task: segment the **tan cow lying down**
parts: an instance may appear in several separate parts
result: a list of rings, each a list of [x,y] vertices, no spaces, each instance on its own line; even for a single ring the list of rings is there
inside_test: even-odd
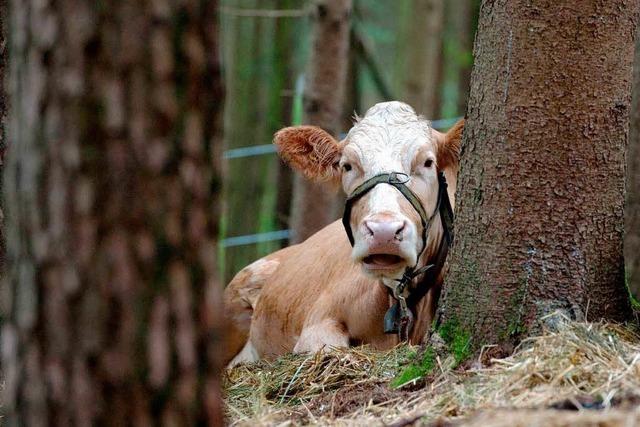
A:
[[[383,328],[386,313],[395,302],[387,286],[395,287],[407,268],[433,264],[443,238],[443,229],[438,210],[439,188],[438,171],[445,171],[449,199],[453,206],[463,121],[458,122],[446,135],[436,131],[408,105],[398,102],[376,104],[355,124],[343,141],[339,142],[318,127],[302,126],[283,129],[274,136],[281,157],[293,167],[312,180],[340,183],[348,196],[371,180],[395,171],[394,180],[404,182],[418,200],[432,225],[424,227],[416,204],[396,186],[383,182],[369,189],[353,202],[347,222],[353,236],[353,248],[340,221],[332,223],[302,243],[278,251],[253,263],[240,271],[225,290],[225,302],[230,324],[229,337],[225,350],[225,364],[275,357],[288,352],[317,351],[326,347],[365,344],[381,349],[391,348],[399,342],[398,334],[385,334]],[[414,306],[412,328],[406,331],[411,342],[420,343],[434,317],[442,276],[437,272],[429,284],[419,277],[409,282],[408,289],[425,287],[430,291]]]

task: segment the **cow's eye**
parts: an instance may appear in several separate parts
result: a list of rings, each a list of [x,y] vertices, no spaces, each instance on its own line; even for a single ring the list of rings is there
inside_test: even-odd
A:
[[[433,160],[431,159],[427,159],[424,164],[425,167],[427,168],[431,168],[433,165]]]
[[[348,163],[346,163],[342,165],[342,169],[346,172],[348,172],[352,170],[352,166]]]

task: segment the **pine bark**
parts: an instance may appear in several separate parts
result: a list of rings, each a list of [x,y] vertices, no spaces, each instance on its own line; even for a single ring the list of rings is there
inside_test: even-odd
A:
[[[12,0],[10,15],[9,139],[11,143],[4,177],[6,186],[8,275],[1,288],[3,401],[3,420],[8,425],[220,425],[222,421],[217,349],[221,341],[221,304],[216,262],[220,144],[221,76],[219,62],[216,1],[119,1],[111,2]]]
[[[420,114],[428,118],[434,118],[439,113],[442,70],[442,36],[444,24],[444,5],[442,0],[414,0],[410,5],[408,12],[408,22],[405,28],[406,34],[402,38],[405,49],[405,63],[402,88],[403,100],[413,107]]]
[[[319,0],[314,3],[311,57],[307,68],[304,102],[304,121],[322,128],[337,137],[341,121],[342,110],[347,74],[350,25],[349,24],[352,4],[351,0]],[[291,214],[292,243],[299,243],[338,217],[337,197],[323,185],[309,182],[297,174],[294,180],[294,187]]]
[[[639,2],[630,0],[598,1],[484,1],[481,7],[467,121],[465,126],[456,210],[456,239],[449,258],[450,267],[441,308],[441,325],[455,325],[464,336],[471,337],[473,349],[485,344],[514,341],[537,330],[541,318],[557,308],[572,318],[626,320],[631,314],[629,298],[624,285],[623,251],[624,154],[628,135],[631,71]]]
[[[636,299],[640,299],[640,39],[636,38],[636,42],[633,72],[633,89],[630,124],[629,144],[627,154],[627,191],[625,211],[625,238],[624,242],[626,279],[630,291]]]

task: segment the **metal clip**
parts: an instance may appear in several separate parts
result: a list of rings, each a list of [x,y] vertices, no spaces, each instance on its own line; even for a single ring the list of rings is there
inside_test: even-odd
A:
[[[387,181],[390,184],[403,184],[407,183],[410,179],[409,175],[404,173],[398,172],[390,172]]]
[[[405,297],[401,295],[400,294],[397,298],[400,304],[401,312],[401,316],[403,316],[408,312],[408,308]]]

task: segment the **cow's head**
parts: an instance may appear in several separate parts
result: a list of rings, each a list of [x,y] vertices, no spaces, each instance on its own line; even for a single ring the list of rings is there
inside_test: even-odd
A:
[[[282,129],[275,135],[275,141],[284,160],[311,180],[340,183],[347,195],[368,179],[381,173],[398,172],[405,174],[410,178],[407,185],[418,197],[428,215],[432,214],[437,205],[438,185],[437,171],[444,171],[449,184],[449,195],[453,194],[457,172],[462,121],[457,124],[445,135],[431,128],[429,122],[417,115],[411,107],[401,102],[388,102],[378,104],[369,109],[363,118],[358,119],[343,141],[339,142],[322,129],[312,126],[301,126]],[[380,183],[353,204],[350,220],[354,241],[352,256],[355,261],[362,264],[366,271],[378,277],[399,278],[406,266],[415,266],[423,245],[421,220],[418,213],[396,187]],[[429,231],[429,237],[433,237],[442,228],[438,226]]]

